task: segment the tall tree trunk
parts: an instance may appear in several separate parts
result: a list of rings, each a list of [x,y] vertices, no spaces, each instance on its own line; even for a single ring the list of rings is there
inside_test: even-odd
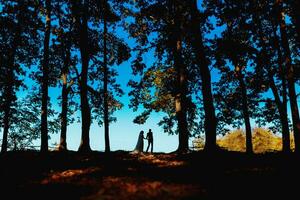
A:
[[[290,9],[292,9],[293,17],[294,24],[296,28],[297,38],[298,46],[300,49],[300,11],[299,13],[300,8],[300,4],[299,0],[294,0],[292,6],[294,6]]]
[[[189,150],[188,143],[188,134],[187,121],[186,94],[186,75],[185,70],[183,65],[179,65],[180,61],[182,58],[180,57],[181,41],[177,41],[177,46],[176,50],[174,63],[177,73],[177,80],[179,84],[178,87],[178,92],[176,93],[175,100],[176,117],[178,122],[179,138],[179,145],[177,151],[180,152],[185,152]]]
[[[240,68],[238,67],[235,68],[238,69],[237,73],[241,91],[242,99],[242,111],[245,125],[246,135],[246,151],[247,153],[251,153],[253,152],[252,137],[251,128],[249,111],[248,107],[248,103],[247,90],[242,72]]]
[[[276,86],[274,81],[273,76],[271,77],[269,77],[270,86],[275,99],[275,102],[279,112],[281,125],[282,131],[282,136],[283,152],[288,153],[290,152],[290,139],[288,123],[288,118],[286,110],[284,107],[284,105],[281,101],[279,95],[279,93]]]
[[[199,12],[197,6],[197,0],[193,0],[191,6],[191,18],[192,22],[191,26],[192,30],[192,41],[191,43],[196,54],[197,64],[199,68],[202,81],[202,92],[205,116],[205,131],[206,137],[205,150],[211,152],[215,151],[217,146],[216,145],[216,130],[217,120],[215,114],[215,110],[213,100],[212,90],[211,83],[211,76],[207,59],[205,55],[203,41],[200,24],[200,19]]]
[[[276,32],[276,28],[274,27],[273,26],[274,42],[274,46],[277,51],[277,62],[279,67],[279,71],[281,82],[282,88],[282,103],[280,100],[278,89],[276,93],[275,89],[276,89],[274,80],[272,78],[271,86],[271,88],[273,84],[274,89],[270,88],[275,91],[274,92],[275,101],[277,105],[279,111],[281,124],[282,126],[282,136],[283,148],[283,152],[290,152],[290,136],[288,120],[287,107],[287,86],[286,81],[287,83],[286,76],[286,70],[284,65],[283,64],[283,58],[279,42],[279,39]]]
[[[4,114],[3,125],[4,127],[3,132],[2,145],[1,152],[7,152],[8,142],[8,134],[10,125],[11,107],[13,93],[12,82],[12,78],[11,74],[14,72],[10,72],[13,70],[9,70],[8,74],[9,72],[8,84],[5,88],[5,93],[4,91],[5,97],[5,103]]]
[[[103,52],[104,56],[104,80],[104,84],[103,88],[104,92],[104,123],[105,141],[105,152],[110,152],[110,148],[109,131],[109,120],[108,101],[108,75],[107,56],[107,23],[106,16],[107,18],[106,7],[107,3],[105,0],[104,9],[104,16],[103,20],[104,26],[104,48]]]
[[[8,143],[8,136],[10,124],[11,112],[11,107],[13,102],[14,94],[14,89],[15,79],[14,81],[15,61],[16,51],[19,45],[20,38],[21,32],[21,28],[20,24],[22,24],[22,17],[18,17],[19,22],[16,28],[16,31],[12,46],[9,52],[7,63],[7,79],[3,82],[5,83],[4,90],[4,100],[5,98],[4,107],[4,114],[3,125],[4,129],[3,130],[3,134],[1,152],[5,152],[7,151]]]
[[[187,107],[186,103],[187,99],[186,94],[187,96],[187,78],[186,69],[183,62],[182,57],[182,45],[181,32],[182,34],[181,25],[181,19],[182,17],[176,2],[171,2],[171,11],[174,11],[174,23],[173,28],[171,34],[172,35],[171,40],[171,48],[173,56],[174,61],[174,65],[177,75],[177,86],[175,94],[175,102],[176,118],[178,123],[179,139],[179,143],[177,151],[180,152],[186,152],[189,150],[188,143],[188,138],[189,132],[188,134],[187,119]]]
[[[7,105],[4,106],[6,106],[4,110],[4,117],[3,122],[4,124],[2,143],[1,151],[2,153],[7,152],[8,142],[8,137],[9,125],[10,105],[8,108]]]
[[[290,46],[289,48],[289,43],[287,35],[285,19],[285,15],[282,9],[282,0],[277,0],[278,12],[279,16],[278,16],[280,24],[281,41],[284,51],[285,63],[287,70],[287,74],[288,88],[290,103],[292,116],[295,146],[295,152],[300,153],[300,125],[299,112],[295,87],[294,70],[294,68],[292,64]]]
[[[70,49],[67,49],[63,68],[62,71],[62,77],[61,75],[62,81],[62,85],[63,83],[62,90],[62,101],[61,120],[61,133],[60,138],[59,151],[66,151],[67,149],[67,144],[66,139],[68,119],[67,117],[68,109],[68,90],[69,92],[68,83],[68,77],[70,61]]]
[[[48,108],[48,91],[49,67],[48,69],[49,61],[49,43],[50,39],[51,19],[51,2],[50,0],[46,0],[46,23],[45,30],[44,47],[44,51],[42,67],[43,74],[42,85],[42,98],[41,119],[41,152],[47,152],[48,150],[48,124],[47,120]]]
[[[2,145],[1,152],[7,152],[8,142],[8,136],[10,124],[11,112],[11,108],[13,100],[13,96],[14,74],[14,65],[15,65],[14,61],[16,48],[13,47],[10,51],[10,54],[8,59],[8,63],[7,63],[9,67],[7,69],[7,80],[4,81],[5,84],[4,89],[4,111],[3,128],[4,126],[3,132]],[[17,42],[18,41],[13,42],[16,44]],[[17,45],[12,45],[15,46]]]
[[[279,69],[279,73],[281,78],[282,84],[281,83],[282,89],[282,101],[281,101],[279,92],[274,79],[275,76],[272,69],[271,70],[271,66],[267,66],[268,79],[270,84],[270,87],[274,97],[276,106],[278,110],[280,117],[281,126],[282,132],[282,143],[283,149],[282,147],[283,152],[288,153],[290,152],[290,139],[288,122],[287,109],[286,98],[287,100],[286,90],[286,86],[285,71],[282,62],[282,55],[281,50],[279,47],[279,43],[275,28],[273,26],[274,42],[274,46],[277,51],[278,55],[277,56],[277,61]],[[260,41],[262,45],[262,50],[264,54],[264,58],[269,59],[271,59],[269,54],[266,49],[266,45],[265,41],[263,37],[264,36],[261,21],[262,20],[258,19],[259,21],[255,22],[260,25],[259,26],[258,30],[259,36]]]
[[[91,112],[88,99],[88,89],[87,84],[88,80],[88,76],[89,58],[90,60],[89,53],[88,43],[89,39],[88,35],[87,14],[87,4],[88,3],[84,2],[82,16],[81,24],[80,21],[81,20],[77,20],[80,24],[79,28],[80,28],[80,37],[79,41],[82,65],[82,69],[80,83],[80,89],[81,109],[82,129],[81,142],[78,151],[83,152],[87,152],[91,151],[89,134],[91,121]]]

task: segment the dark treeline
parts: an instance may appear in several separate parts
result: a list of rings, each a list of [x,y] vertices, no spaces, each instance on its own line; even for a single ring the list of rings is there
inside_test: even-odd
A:
[[[189,150],[189,137],[205,132],[206,141],[205,151],[212,152],[217,151],[216,136],[227,132],[229,127],[245,126],[247,153],[253,152],[251,119],[261,126],[267,126],[274,131],[282,134],[283,152],[290,152],[290,131],[294,134],[296,152],[300,152],[300,125],[297,88],[300,78],[300,4],[293,0],[224,0],[186,0],[63,0],[0,0],[0,121],[3,134],[1,151],[23,149],[31,145],[33,140],[41,139],[40,152],[47,152],[49,148],[48,141],[51,133],[60,132],[59,151],[67,151],[67,127],[76,120],[77,112],[81,112],[81,141],[78,152],[91,152],[89,135],[91,123],[95,122],[104,127],[105,151],[110,153],[109,124],[116,120],[112,114],[124,105],[117,99],[125,94],[116,80],[117,72],[113,66],[120,65],[130,59],[133,79],[128,82],[131,109],[135,112],[142,106],[144,110],[135,118],[134,123],[144,124],[152,112],[161,112],[165,114],[159,124],[168,134],[178,134],[179,142],[177,151],[184,152]],[[54,110],[48,90],[51,86],[61,90],[58,100],[61,109],[60,113]],[[154,61],[150,66],[146,65],[144,57],[152,55]],[[135,41],[133,46],[127,45],[126,35]],[[289,120],[289,110],[292,116]],[[28,88],[28,81],[32,82]]]

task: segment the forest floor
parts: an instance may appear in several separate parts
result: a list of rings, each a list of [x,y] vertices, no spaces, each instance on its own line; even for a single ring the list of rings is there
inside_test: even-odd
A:
[[[156,153],[152,154],[133,154],[128,152],[119,151],[108,154],[95,152],[88,154],[79,154],[75,152],[50,152],[46,157],[36,152],[11,152],[0,155],[0,200],[19,199],[25,200],[37,199],[96,200],[141,199],[145,200],[150,199],[227,199],[246,199],[250,198],[260,199],[264,198],[269,199],[282,196],[289,199],[295,195],[299,196],[299,185],[300,165],[299,158],[295,155],[285,155],[277,153],[251,156],[239,153],[221,152],[215,155],[209,155],[205,153],[190,153],[181,155]]]

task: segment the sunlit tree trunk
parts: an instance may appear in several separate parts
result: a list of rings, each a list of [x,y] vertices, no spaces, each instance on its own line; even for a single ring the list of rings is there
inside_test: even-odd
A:
[[[104,46],[103,55],[104,53],[104,63],[103,61],[104,69],[104,83],[103,87],[104,97],[104,124],[105,142],[105,152],[110,152],[110,148],[109,131],[109,119],[108,100],[108,74],[107,55],[107,21],[106,16],[107,18],[106,7],[107,1],[105,1],[104,8],[104,16],[103,20],[104,28],[104,34],[103,38]]]
[[[294,70],[294,68],[292,64],[291,55],[287,33],[286,28],[285,18],[285,14],[282,9],[282,0],[277,0],[276,3],[278,10],[278,16],[280,28],[281,37],[281,41],[284,52],[284,62],[287,70],[286,75],[287,73],[288,90],[290,102],[291,112],[292,116],[295,146],[295,150],[298,154],[300,151],[300,125],[299,112],[295,87]]]
[[[215,114],[215,108],[214,108],[212,91],[211,82],[211,76],[207,59],[205,55],[203,41],[200,24],[200,19],[199,12],[197,6],[197,0],[193,0],[191,5],[192,29],[192,41],[191,43],[196,54],[197,64],[199,68],[202,81],[202,92],[205,116],[205,127],[206,139],[205,150],[211,152],[216,149],[216,128],[217,122]]]
[[[61,133],[60,138],[59,151],[66,151],[67,149],[67,141],[66,143],[67,135],[67,128],[68,120],[67,116],[68,108],[68,89],[69,91],[68,84],[68,77],[70,61],[70,49],[67,49],[63,68],[62,71],[62,77],[61,75],[62,81],[62,100],[61,107],[62,105],[61,116]]]
[[[51,19],[51,2],[50,0],[46,0],[45,5],[46,3],[46,25],[45,29],[44,48],[44,52],[42,66],[43,77],[42,80],[42,95],[41,126],[41,152],[47,152],[48,150],[48,121],[47,117],[48,111],[48,93],[49,65],[49,45],[50,39]]]

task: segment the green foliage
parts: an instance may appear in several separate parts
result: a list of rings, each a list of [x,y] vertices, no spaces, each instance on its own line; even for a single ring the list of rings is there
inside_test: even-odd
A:
[[[39,57],[39,52],[40,38],[38,32],[41,26],[41,21],[38,15],[39,11],[39,2],[35,1],[23,0],[25,1],[6,1],[0,4],[2,9],[0,16],[0,47],[1,51],[0,60],[1,77],[0,88],[0,95],[1,100],[0,105],[1,120],[4,134],[6,137],[3,138],[2,149],[3,153],[7,148],[7,138],[12,127],[11,126],[14,122],[13,116],[16,116],[19,109],[17,101],[17,92],[21,87],[26,88],[22,78],[27,75],[26,73],[27,67],[31,67]]]
[[[201,137],[197,137],[193,139],[192,142],[192,150],[197,151],[203,150],[205,146],[205,139]]]
[[[36,94],[31,93],[16,102],[16,106],[17,110],[13,110],[9,132],[8,141],[8,150],[16,150],[35,149],[35,141],[40,138],[40,127],[41,121],[39,113],[40,113],[40,109],[41,101]],[[49,140],[51,135],[58,132],[60,128],[60,123],[56,115],[58,114],[54,110],[50,109],[48,111],[49,120],[48,122]]]

